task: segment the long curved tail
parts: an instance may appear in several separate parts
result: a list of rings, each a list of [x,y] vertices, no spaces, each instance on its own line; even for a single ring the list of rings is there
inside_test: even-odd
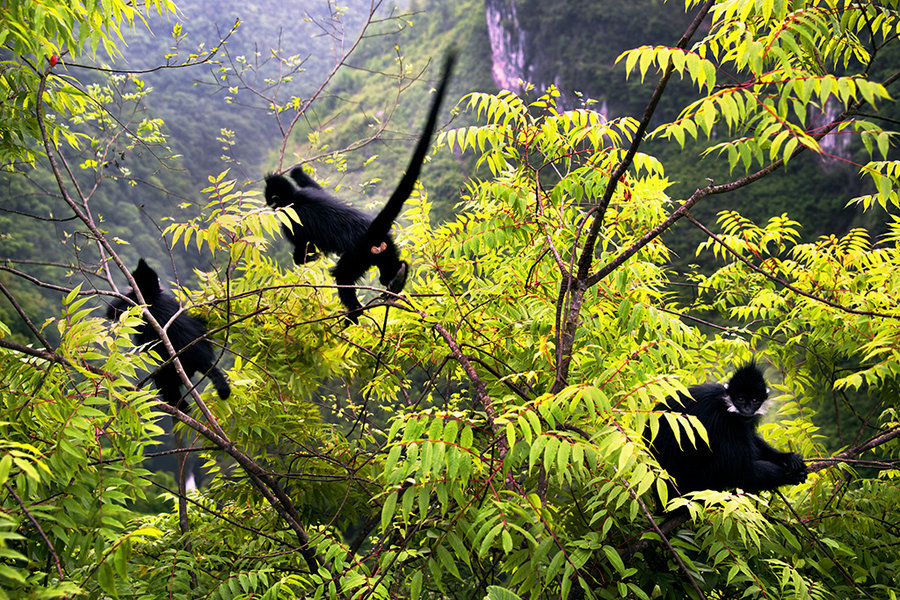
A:
[[[362,245],[371,245],[384,238],[399,214],[405,201],[410,195],[419,176],[424,159],[430,147],[432,135],[436,126],[439,111],[456,58],[456,50],[450,50],[444,60],[442,76],[429,112],[426,123],[404,175],[382,210],[375,216],[362,240]]]

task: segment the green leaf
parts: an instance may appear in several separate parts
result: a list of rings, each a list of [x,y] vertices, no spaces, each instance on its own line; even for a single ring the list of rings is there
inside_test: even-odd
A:
[[[529,471],[533,469],[535,465],[543,453],[544,447],[548,440],[546,436],[541,435],[536,438],[532,444],[529,453]]]
[[[102,590],[118,598],[115,583],[115,577],[113,569],[108,562],[102,562],[97,570],[97,580]]]
[[[487,591],[487,595],[485,596],[485,600],[522,600],[518,595],[504,588],[497,586],[488,586]]]
[[[381,529],[386,532],[394,516],[395,511],[398,498],[398,492],[395,491],[389,494],[386,498],[381,510]]]
[[[15,580],[21,584],[25,584],[26,580],[23,574],[23,571],[17,570],[19,569],[14,569],[10,566],[6,564],[0,564],[0,575],[9,579]]]
[[[7,481],[10,470],[12,463],[12,456],[9,454],[5,454],[0,460],[0,485],[4,484]]]
[[[455,562],[453,558],[443,545],[438,544],[435,550],[439,561],[442,567],[458,579],[462,579]]]
[[[625,573],[625,566],[623,561],[619,554],[612,546],[604,545],[602,549],[607,558],[620,575]]]
[[[420,597],[423,581],[423,575],[422,571],[417,570],[413,575],[411,579],[410,588],[410,596],[411,600],[418,600]]]

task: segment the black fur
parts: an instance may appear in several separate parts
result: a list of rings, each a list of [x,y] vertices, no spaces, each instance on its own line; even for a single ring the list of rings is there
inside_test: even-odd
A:
[[[210,342],[205,338],[207,331],[204,323],[182,311],[168,327],[167,334],[188,377],[196,373],[208,376],[213,383],[220,398],[225,399],[230,395],[230,387],[223,373],[214,365],[215,355]],[[132,276],[147,304],[149,312],[163,328],[181,308],[176,298],[162,289],[156,272],[141,258]],[[152,378],[164,401],[171,406],[181,409],[184,397],[181,392],[181,380],[170,360],[158,368]],[[146,345],[145,350],[156,350],[162,359],[170,359],[157,333],[149,323],[140,325],[134,339],[135,345]],[[126,296],[127,300],[118,297],[108,308],[106,317],[114,321],[128,308],[138,302],[132,289]]]
[[[666,420],[660,419],[660,428],[651,448],[658,461],[675,480],[675,495],[705,489],[725,491],[737,488],[753,493],[805,481],[807,468],[800,454],[777,451],[756,433],[756,426],[763,413],[768,391],[763,375],[755,364],[751,363],[737,370],[726,386],[715,384],[703,384],[689,388],[691,398],[680,395],[666,404],[658,403],[654,410],[678,412],[696,416],[704,426],[708,435],[709,447],[696,435],[697,444],[695,448],[682,428],[679,446]]]
[[[379,280],[390,292],[397,293],[404,288],[408,272],[408,264],[400,259],[398,251],[389,232],[405,201],[414,189],[436,125],[438,113],[455,59],[455,53],[450,52],[445,60],[443,73],[424,128],[405,174],[381,211],[373,217],[337,199],[326,191],[298,166],[291,169],[288,177],[276,173],[266,177],[265,197],[268,205],[277,208],[292,206],[301,221],[293,223],[293,228],[283,227],[284,234],[294,246],[293,261],[299,265],[318,258],[319,253],[340,255],[339,260],[331,272],[339,288],[338,295],[348,311],[347,318],[356,324],[362,307],[352,286],[374,265],[379,269]]]

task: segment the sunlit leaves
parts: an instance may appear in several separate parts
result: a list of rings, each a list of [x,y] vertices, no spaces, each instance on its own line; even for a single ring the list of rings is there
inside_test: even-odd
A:
[[[76,118],[95,107],[85,100],[81,84],[74,84],[64,67],[64,61],[94,56],[100,45],[111,60],[119,55],[118,44],[122,42],[120,27],[132,27],[143,20],[142,10],[167,14],[175,11],[175,4],[168,0],[150,0],[134,3],[118,0],[78,3],[24,0],[5,4],[3,17],[0,21],[0,40],[9,57],[3,61],[0,94],[5,99],[0,105],[0,128],[9,133],[0,145],[0,165],[8,169],[17,161],[34,163],[34,141],[41,137],[34,108],[41,101],[45,114]],[[74,147],[79,139],[66,125],[64,120],[50,117],[44,120],[48,137],[55,146],[62,140]],[[39,99],[39,89],[45,90]]]
[[[704,88],[710,93],[716,85],[716,68],[714,64],[695,53],[677,48],[643,46],[625,52],[617,58],[616,62],[621,61],[624,57],[626,74],[630,74],[636,67],[643,81],[650,67],[654,65],[660,73],[664,72],[671,66],[681,77],[688,75],[698,88]]]
[[[66,365],[30,358],[6,349],[0,351],[0,370],[3,374],[0,390],[0,407],[5,414],[16,413],[17,419],[0,421],[0,481],[4,490],[4,509],[0,514],[0,554],[4,567],[0,573],[5,590],[16,597],[38,592],[48,595],[73,594],[98,586],[114,592],[116,579],[124,582],[132,575],[128,565],[134,541],[159,535],[157,528],[134,526],[132,513],[124,506],[127,499],[142,497],[148,472],[140,466],[140,460],[161,430],[156,424],[151,393],[135,391],[118,375],[132,373],[142,362],[141,356],[112,351],[119,345],[102,322],[93,317],[90,299],[76,289],[65,298],[64,312],[57,325],[62,339],[58,352],[69,360]],[[22,508],[41,526],[43,541],[29,551],[29,558],[10,550],[27,539],[17,532],[35,531]],[[68,577],[66,581],[47,581],[33,563],[37,556],[49,566],[60,559]],[[89,547],[93,550],[77,558],[65,549],[72,547]],[[99,375],[88,364],[102,364],[110,375]],[[14,491],[19,501],[12,501],[9,489]],[[102,431],[103,443],[98,442],[98,431]]]
[[[286,252],[278,237],[296,214],[267,209],[248,184],[223,173],[210,177],[204,213],[194,221],[170,225],[165,232],[177,247],[208,254],[214,264],[179,296],[192,312],[206,319],[217,345],[227,340],[234,394],[210,404],[229,434],[285,486],[320,562],[315,569],[303,564],[296,539],[242,471],[226,461],[208,460],[212,483],[192,500],[192,552],[186,552],[168,513],[144,515],[149,530],[133,522],[122,502],[146,493],[138,461],[158,429],[153,391],[130,388],[160,361],[134,349],[128,338],[140,321],[134,309],[110,327],[96,319],[77,291],[70,295],[56,327],[68,365],[52,364],[25,353],[0,353],[5,421],[0,454],[0,483],[14,484],[57,548],[65,548],[65,573],[86,582],[84,590],[50,590],[58,594],[142,595],[155,589],[168,596],[360,598],[477,596],[490,578],[512,591],[490,588],[490,596],[563,597],[684,597],[692,580],[714,595],[811,596],[832,564],[804,547],[812,527],[826,527],[808,509],[819,495],[829,495],[829,515],[858,490],[842,481],[837,497],[820,474],[790,497],[806,520],[802,529],[776,496],[702,492],[672,504],[687,506],[694,521],[671,536],[671,548],[632,555],[633,544],[652,538],[653,496],[670,497],[647,443],[667,420],[684,448],[707,442],[696,419],[654,410],[655,404],[702,380],[723,379],[731,362],[751,356],[778,364],[808,359],[819,348],[856,359],[863,366],[837,379],[838,390],[893,385],[897,378],[897,222],[877,239],[858,231],[802,245],[800,226],[785,214],[758,226],[734,212],[721,216],[719,239],[701,247],[726,266],[710,276],[697,276],[700,309],[717,308],[745,326],[723,325],[685,307],[670,283],[664,242],[650,243],[571,305],[571,273],[605,191],[613,189],[593,250],[598,261],[608,261],[661,223],[673,208],[661,162],[641,152],[621,178],[610,180],[638,129],[634,118],[609,119],[590,109],[561,110],[553,88],[530,100],[510,93],[470,95],[464,102],[477,124],[443,134],[441,143],[478,161],[452,220],[429,223],[426,194],[410,199],[412,227],[396,229],[411,267],[408,285],[389,308],[371,306],[361,326],[341,329],[327,259],[297,267],[277,260]],[[897,166],[888,159],[892,134],[846,109],[885,101],[885,90],[848,67],[868,55],[861,36],[887,40],[897,31],[889,10],[848,4],[845,10],[769,0],[719,1],[707,38],[688,50],[645,47],[621,56],[626,71],[647,80],[670,68],[695,87],[698,99],[654,134],[685,146],[700,135],[714,140],[709,157],[725,156],[733,168],[786,162],[800,150],[823,151],[818,137],[823,116],[847,113],[829,134],[858,136],[874,160],[865,169],[875,188],[862,204],[897,208]],[[21,587],[41,568],[52,573],[54,559],[11,499],[0,516],[0,556],[17,566],[0,574]],[[813,426],[799,418],[765,430],[767,435],[812,453]],[[100,114],[53,90],[57,109],[100,121]],[[136,126],[134,141],[158,142],[162,124],[148,119]],[[577,344],[565,358],[558,340],[566,322],[577,323]],[[560,360],[571,359],[567,386],[552,394]],[[843,557],[850,555],[846,542],[815,534]],[[91,16],[119,18],[106,1]],[[897,503],[887,488],[876,515]],[[786,368],[777,385],[801,387]],[[90,88],[93,98],[106,100],[113,88]],[[62,130],[49,132],[54,143],[73,143]],[[852,574],[863,582],[877,570],[861,568]],[[23,94],[19,107],[33,109],[34,96]],[[199,592],[192,589],[191,572],[202,573]],[[832,303],[785,291],[788,285]],[[54,14],[33,14],[44,27]],[[671,551],[689,572],[677,573]],[[877,424],[897,422],[888,410]],[[89,363],[113,375],[96,376]]]
[[[876,193],[855,198],[850,202],[861,204],[866,210],[876,203],[886,210],[889,204],[900,208],[900,196],[897,195],[900,184],[900,161],[872,161],[861,168],[861,173],[873,181]],[[886,149],[888,134],[882,133],[877,136],[879,147],[883,144]]]
[[[232,261],[259,260],[260,251],[267,249],[270,239],[280,235],[282,225],[291,227],[296,214],[292,208],[271,211],[264,208],[264,204],[255,192],[247,192],[239,188],[236,181],[225,179],[229,171],[223,171],[218,176],[209,176],[210,186],[200,191],[210,196],[201,216],[185,223],[177,223],[169,226],[165,232],[172,234],[172,245],[182,244],[185,249],[192,245],[200,252],[207,248],[213,255],[226,248]]]
[[[864,384],[876,387],[894,379],[900,371],[900,356],[896,351],[900,333],[900,316],[897,312],[900,259],[896,218],[888,226],[887,244],[877,244],[864,229],[854,229],[842,236],[824,236],[810,243],[800,243],[798,224],[785,217],[773,218],[763,228],[734,213],[721,213],[719,222],[724,231],[719,238],[731,251],[712,241],[704,244],[703,249],[710,249],[727,264],[702,283],[716,296],[720,307],[741,318],[770,323],[765,329],[788,340],[785,349],[812,346],[859,360],[861,366],[836,380],[835,386],[858,389]],[[775,280],[767,278],[758,273],[747,274],[750,267],[736,260],[733,252],[764,268]],[[782,281],[811,295],[799,296],[777,284]],[[744,289],[734,289],[734,278],[743,272],[745,280]],[[874,168],[891,168],[887,162]]]
[[[509,173],[516,163],[531,152],[540,152],[550,161],[558,160],[570,164],[579,154],[598,162],[606,153],[589,152],[591,148],[620,147],[628,142],[636,129],[637,123],[634,119],[626,118],[608,122],[594,110],[577,109],[561,113],[557,111],[554,99],[559,93],[552,88],[527,106],[517,97],[508,92],[502,92],[496,96],[482,93],[471,93],[465,105],[477,116],[489,119],[489,124],[452,130],[438,137],[438,141],[462,152],[471,150],[479,153],[478,164],[487,166],[493,175],[500,176]],[[537,116],[527,109],[536,111]]]
[[[693,333],[673,316],[657,309],[666,251],[663,245],[649,245],[591,296],[583,311],[589,322],[575,360],[579,383],[554,394],[532,392],[547,389],[555,352],[553,330],[558,274],[557,254],[567,259],[584,225],[586,212],[604,193],[611,173],[637,129],[634,119],[608,121],[590,110],[558,111],[552,89],[526,106],[506,92],[497,98],[474,94],[468,105],[487,122],[448,133],[442,140],[454,150],[475,153],[493,176],[469,183],[463,208],[455,219],[437,226],[418,221],[424,259],[415,284],[419,295],[411,300],[427,321],[452,324],[454,337],[474,358],[489,395],[493,417],[486,423],[486,411],[463,412],[404,410],[391,423],[384,460],[386,488],[380,496],[379,522],[385,534],[399,535],[415,526],[430,527],[428,573],[434,581],[462,578],[500,553],[510,588],[522,593],[564,594],[584,585],[580,573],[592,559],[601,561],[603,571],[630,580],[637,572],[625,566],[610,537],[644,514],[635,498],[650,493],[657,473],[647,464],[640,433],[650,420],[645,407],[676,388],[664,378],[646,377],[666,361],[680,361],[676,341],[694,340]],[[664,217],[667,204],[663,166],[653,157],[639,153],[631,170],[617,182],[597,251],[601,259],[627,245]],[[410,351],[429,345],[421,316],[398,315],[392,325]],[[570,528],[580,533],[563,540],[559,533]]]
[[[864,64],[871,58],[855,33],[887,39],[897,27],[897,14],[890,9],[869,5],[849,6],[840,12],[841,22],[836,21],[830,6],[814,2],[798,8],[789,3],[743,0],[716,3],[712,10],[712,28],[710,34],[690,50],[660,47],[644,47],[624,53],[626,72],[639,71],[643,78],[652,65],[660,72],[670,67],[683,77],[686,72],[705,94],[685,109],[676,121],[659,126],[652,134],[675,140],[681,147],[701,133],[709,138],[727,136],[706,151],[726,155],[731,168],[750,169],[778,161],[788,162],[801,149],[822,153],[817,137],[822,132],[819,114],[836,114],[837,109],[855,104],[874,106],[890,97],[881,83],[845,72],[851,58]],[[868,150],[873,150],[869,125],[849,119],[834,126],[841,132],[861,131]],[[886,150],[886,139],[876,136],[882,157]],[[720,71],[730,74],[730,81],[715,76]],[[872,32],[865,24],[876,24]]]

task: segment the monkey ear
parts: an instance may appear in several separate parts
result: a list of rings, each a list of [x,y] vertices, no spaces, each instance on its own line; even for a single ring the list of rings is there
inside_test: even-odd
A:
[[[161,290],[158,276],[156,272],[141,258],[136,269],[131,273],[134,280],[145,299],[149,302],[154,298],[158,296]]]
[[[321,186],[306,173],[302,166],[298,165],[290,169],[290,177],[300,188],[309,187],[321,189]]]

